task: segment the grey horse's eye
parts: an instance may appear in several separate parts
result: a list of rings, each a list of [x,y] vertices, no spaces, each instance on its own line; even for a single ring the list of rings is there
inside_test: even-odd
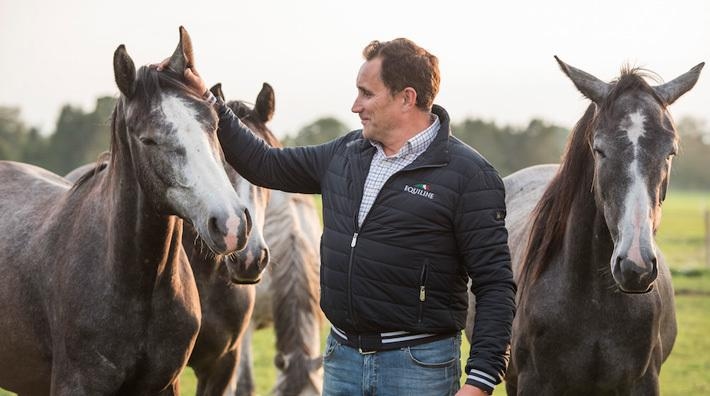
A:
[[[607,157],[604,151],[600,149],[595,147],[593,150],[595,154],[599,156],[601,158],[605,158]]]
[[[153,146],[158,144],[157,143],[154,139],[146,137],[139,137],[139,141],[145,145],[149,146]]]

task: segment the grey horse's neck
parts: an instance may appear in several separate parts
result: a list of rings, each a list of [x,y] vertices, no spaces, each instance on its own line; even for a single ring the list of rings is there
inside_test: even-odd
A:
[[[112,143],[112,153],[107,169],[94,176],[94,180],[90,180],[85,187],[88,198],[93,200],[93,206],[87,215],[104,217],[107,261],[109,270],[118,281],[116,284],[127,284],[134,290],[142,289],[153,290],[157,277],[169,271],[176,265],[181,250],[182,220],[177,217],[161,214],[141,188],[127,142],[125,127],[113,132],[115,136]]]

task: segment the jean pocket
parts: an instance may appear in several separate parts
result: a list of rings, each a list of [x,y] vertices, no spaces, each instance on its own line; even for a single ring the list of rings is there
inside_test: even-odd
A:
[[[440,368],[449,367],[457,363],[460,359],[460,345],[457,345],[457,337],[454,337],[406,348],[410,359],[418,366],[429,368]]]
[[[332,335],[328,335],[325,348],[323,355],[323,360],[326,361],[330,359],[333,355],[337,346],[339,345]]]

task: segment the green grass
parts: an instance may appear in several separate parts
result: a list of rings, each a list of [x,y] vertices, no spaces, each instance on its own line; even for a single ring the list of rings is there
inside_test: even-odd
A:
[[[704,265],[706,253],[704,243],[705,230],[704,217],[704,211],[710,210],[710,192],[676,192],[670,191],[663,207],[663,218],[656,237],[657,242],[663,251],[667,262],[671,268],[676,269],[700,267]]]
[[[672,354],[663,367],[661,374],[661,395],[697,396],[710,394],[710,316],[710,269],[705,267],[704,226],[703,211],[710,206],[710,193],[671,191],[664,205],[664,215],[657,239],[673,272],[673,282],[677,293],[676,304],[679,332]],[[271,328],[255,332],[253,345],[257,395],[268,395],[275,381],[276,371],[272,364],[275,351],[273,332]],[[194,395],[196,384],[194,373],[188,367],[181,377],[181,395]],[[462,348],[462,365],[468,352],[468,343],[464,341]],[[499,395],[505,394],[504,388],[500,385],[495,393]],[[0,389],[0,396],[7,396],[13,394]],[[324,340],[327,329],[323,329]],[[317,199],[318,209],[321,202]]]
[[[677,296],[676,304],[679,332],[672,353],[663,366],[661,372],[661,389],[663,395],[710,395],[710,387],[710,335],[708,331],[710,327],[710,295],[689,295]],[[705,276],[706,284],[710,281],[710,276]]]

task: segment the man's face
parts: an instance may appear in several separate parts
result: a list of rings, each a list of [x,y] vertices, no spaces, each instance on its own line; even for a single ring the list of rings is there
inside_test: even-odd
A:
[[[380,76],[382,59],[378,57],[364,63],[361,67],[357,77],[358,94],[351,110],[359,115],[363,128],[363,134],[365,138],[381,142],[386,142],[388,137],[399,123],[399,116],[401,118],[400,103],[397,93],[393,96],[390,91],[384,84]]]

